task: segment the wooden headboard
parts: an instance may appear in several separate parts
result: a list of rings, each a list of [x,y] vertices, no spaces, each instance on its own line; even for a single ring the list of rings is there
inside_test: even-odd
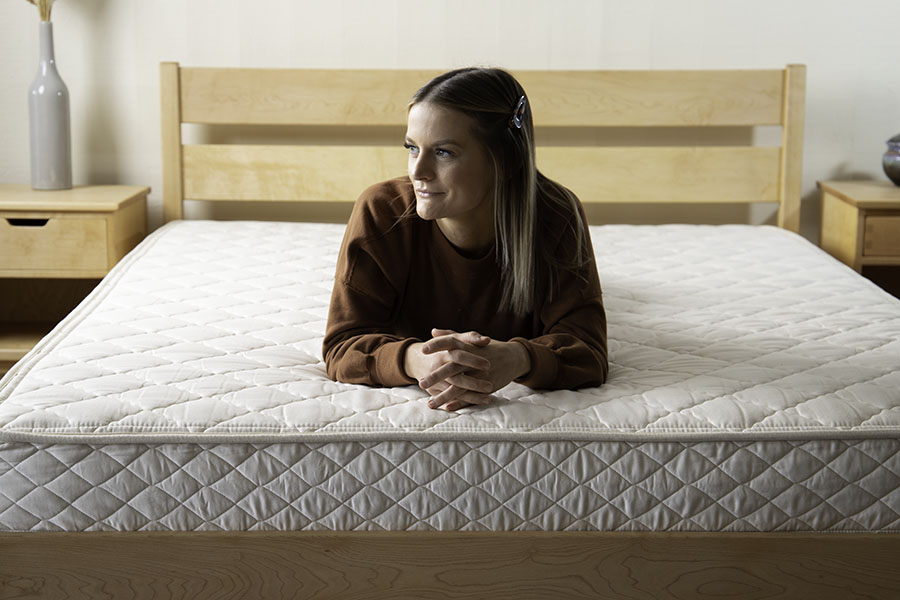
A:
[[[777,70],[667,71],[514,71],[528,93],[534,111],[539,169],[573,190],[584,203],[779,203],[778,225],[796,232],[799,228],[806,68],[801,64]],[[408,102],[413,93],[439,71],[387,70],[320,70],[181,67],[177,62],[161,63],[161,76],[164,221],[183,218],[183,200],[230,201],[353,202],[369,184],[404,174],[406,161],[401,147]],[[390,144],[349,143],[342,137],[337,143],[247,144],[183,144],[181,124],[272,126],[327,128],[396,127],[400,133]],[[688,135],[674,143],[639,146],[605,145],[602,131],[614,128],[749,128],[780,125],[780,145],[741,145],[697,145],[696,136]],[[542,130],[579,132],[594,130],[602,133],[570,143],[555,141],[542,146]]]

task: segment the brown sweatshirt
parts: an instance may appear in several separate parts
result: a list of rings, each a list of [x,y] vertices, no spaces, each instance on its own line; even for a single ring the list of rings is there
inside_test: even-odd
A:
[[[601,384],[607,376],[606,319],[596,267],[591,249],[589,262],[578,273],[564,272],[559,275],[559,291],[538,299],[533,313],[520,317],[499,308],[501,296],[501,271],[492,248],[484,257],[465,257],[446,239],[435,222],[422,220],[411,208],[416,199],[409,179],[405,177],[370,186],[358,199],[348,224],[337,265],[323,351],[329,377],[338,381],[383,386],[396,386],[416,383],[404,372],[404,355],[409,344],[430,339],[434,327],[464,332],[472,330],[500,341],[516,340],[524,344],[531,357],[531,371],[516,381],[535,389],[570,389]],[[549,246],[559,252],[571,251],[571,229],[562,215],[553,215],[540,228],[554,238]]]

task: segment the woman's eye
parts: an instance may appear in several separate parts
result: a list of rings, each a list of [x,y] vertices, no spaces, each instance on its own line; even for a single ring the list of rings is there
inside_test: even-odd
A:
[[[440,158],[448,158],[454,156],[453,152],[449,150],[441,148],[435,148],[434,151],[434,155]],[[403,144],[403,147],[407,149],[412,156],[417,156],[420,151],[418,147],[408,142]]]

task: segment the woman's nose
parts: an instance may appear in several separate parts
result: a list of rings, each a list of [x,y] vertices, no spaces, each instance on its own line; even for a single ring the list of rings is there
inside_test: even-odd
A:
[[[409,168],[411,178],[417,180],[429,180],[432,176],[432,170],[428,162],[426,157],[420,155],[419,157],[411,158]]]

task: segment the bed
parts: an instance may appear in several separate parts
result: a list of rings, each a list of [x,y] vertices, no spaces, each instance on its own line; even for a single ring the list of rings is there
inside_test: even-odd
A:
[[[406,100],[433,73],[420,71],[327,71],[195,68],[161,64],[164,224],[118,264],[87,299],[2,379],[0,394],[0,597],[269,597],[340,598],[621,597],[648,598],[745,597],[885,598],[900,588],[900,303],[796,234],[799,224],[805,68],[757,71],[519,72],[535,109],[540,169],[571,187],[600,221],[604,203],[778,203],[777,225],[590,225],[610,323],[610,378],[598,389],[546,392],[512,384],[499,392],[496,404],[451,414],[429,410],[416,387],[381,389],[330,382],[320,352],[342,224],[312,222],[325,205],[352,202],[368,184],[402,174]],[[308,223],[184,219],[186,201],[304,203]],[[696,128],[743,129],[780,127],[777,145],[698,145]],[[666,144],[606,146],[607,132],[662,130]],[[215,128],[187,144],[184,123]]]

